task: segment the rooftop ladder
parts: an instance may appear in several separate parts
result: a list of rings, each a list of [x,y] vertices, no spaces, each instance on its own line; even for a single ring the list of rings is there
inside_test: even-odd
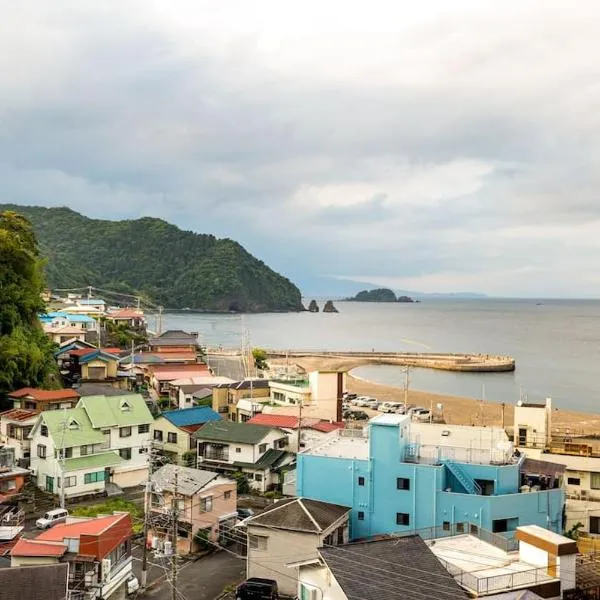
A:
[[[459,464],[447,459],[442,459],[442,463],[458,481],[467,493],[477,495],[482,495],[482,488]]]

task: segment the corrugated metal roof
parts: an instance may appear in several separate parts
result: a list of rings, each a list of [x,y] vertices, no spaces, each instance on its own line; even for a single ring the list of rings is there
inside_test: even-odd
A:
[[[177,481],[178,493],[188,496],[193,495],[219,476],[216,472],[209,471],[170,464],[165,464],[152,475],[152,482],[162,491],[174,491],[175,474],[177,474]]]
[[[139,394],[124,394],[126,395],[106,396],[87,396],[80,399],[77,406],[85,409],[94,428],[102,428],[115,426],[122,427],[153,423],[154,419],[143,397]]]
[[[175,410],[162,413],[163,418],[164,417],[177,427],[194,425],[206,423],[212,421],[220,421],[222,417],[210,407],[206,406],[198,406],[179,410]]]
[[[116,452],[103,452],[105,453],[95,454],[65,460],[65,471],[68,472],[92,468],[101,468],[118,465],[124,461]]]

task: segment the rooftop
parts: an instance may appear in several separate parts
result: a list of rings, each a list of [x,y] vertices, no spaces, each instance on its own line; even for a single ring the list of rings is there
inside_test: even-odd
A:
[[[116,396],[86,396],[80,399],[77,406],[84,409],[89,417],[92,425],[95,429],[117,426],[122,427],[153,423],[154,419],[143,397],[139,394],[127,394]]]
[[[33,539],[20,538],[12,549],[10,554],[14,556],[31,557],[39,556],[42,557],[61,557],[67,552],[67,546],[61,540],[52,542]]]
[[[261,441],[272,431],[276,428],[259,425],[254,425],[246,423],[237,423],[224,420],[216,422],[209,422],[193,434],[196,439],[216,441],[245,443],[250,444],[255,444]]]
[[[102,444],[105,440],[104,436],[100,431],[93,428],[90,420],[85,410],[79,407],[62,410],[53,410],[45,411],[40,414],[40,418],[34,427],[34,433],[43,421],[48,428],[49,435],[53,440],[56,447],[69,447],[85,445]]]
[[[69,564],[65,563],[53,564],[0,569],[0,584],[3,600],[63,600],[67,597],[67,581]]]
[[[214,387],[221,384],[228,384],[234,381],[226,377],[207,375],[197,375],[195,376],[183,377],[170,381],[171,386],[178,387],[185,386],[189,386],[208,387],[206,386]],[[208,366],[203,365],[204,369],[208,372]],[[181,369],[185,369],[185,365],[183,365]]]
[[[68,388],[56,390],[46,390],[35,388],[26,387],[9,393],[9,397],[18,399],[28,397],[40,401],[57,401],[67,399],[75,399],[79,398],[79,394],[74,389]]]
[[[156,490],[174,492],[175,473],[177,475],[177,483],[178,493],[188,496],[194,495],[212,481],[219,477],[218,473],[194,468],[165,464],[156,471],[152,476],[152,480],[155,485]]]
[[[40,541],[61,542],[66,538],[78,538],[82,535],[100,535],[116,524],[122,521],[128,521],[131,528],[131,514],[123,512],[105,516],[87,519],[81,519],[75,522],[55,525],[49,529],[39,534],[34,541]]]
[[[321,533],[336,523],[351,511],[349,507],[303,498],[293,498],[279,501],[247,520],[247,525],[256,525],[288,530],[315,533]]]
[[[212,377],[208,366],[203,364],[162,364],[150,367],[153,377],[159,381],[165,381],[174,382],[174,380],[203,378],[205,381],[202,385],[210,385]],[[186,381],[186,383],[196,383],[196,381]]]
[[[405,600],[421,600],[425,598],[443,598],[447,600],[465,600],[464,592],[419,536],[409,536],[401,538],[348,544],[332,547],[321,548],[319,552],[347,597],[351,599],[372,600],[379,600],[397,595]]]
[[[118,465],[125,461],[115,452],[111,451],[83,456],[64,460],[64,471],[69,472],[93,468],[108,467]]]
[[[178,410],[168,411],[163,413],[161,415],[177,427],[203,424],[212,421],[220,421],[222,417],[210,407],[206,406],[199,406]]]
[[[247,423],[279,427],[285,429],[298,429],[299,418],[295,416],[265,413],[259,413],[250,419]],[[336,430],[344,428],[344,423],[331,422],[315,418],[302,418],[302,428],[307,429],[312,429],[326,433],[329,433]]]
[[[323,441],[301,452],[300,455],[315,455],[327,457],[343,458],[363,460],[368,460],[369,456],[369,440],[364,430],[340,430],[329,433]]]
[[[11,409],[0,413],[0,418],[6,421],[11,420],[20,422],[29,420],[37,418],[38,413],[32,410],[16,409]]]

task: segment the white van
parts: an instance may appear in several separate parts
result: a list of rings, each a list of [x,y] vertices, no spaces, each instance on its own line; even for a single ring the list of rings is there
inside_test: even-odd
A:
[[[386,401],[381,404],[378,409],[381,412],[388,413],[392,413],[396,412],[401,406],[403,409],[403,404],[398,402],[396,402]]]
[[[36,520],[36,527],[39,529],[46,529],[51,527],[57,523],[65,523],[69,514],[66,509],[59,508],[48,511],[40,518]]]

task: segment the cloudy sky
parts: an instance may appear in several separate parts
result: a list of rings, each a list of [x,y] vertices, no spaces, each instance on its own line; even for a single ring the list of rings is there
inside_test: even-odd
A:
[[[448,0],[414,2],[331,0],[294,3],[277,0],[152,0],[66,0],[5,2],[0,23],[0,201],[52,206],[64,204],[91,217],[118,218],[156,215],[187,229],[230,237],[311,292],[333,292],[351,280],[427,292],[473,291],[506,296],[600,296],[600,54],[598,1]]]

